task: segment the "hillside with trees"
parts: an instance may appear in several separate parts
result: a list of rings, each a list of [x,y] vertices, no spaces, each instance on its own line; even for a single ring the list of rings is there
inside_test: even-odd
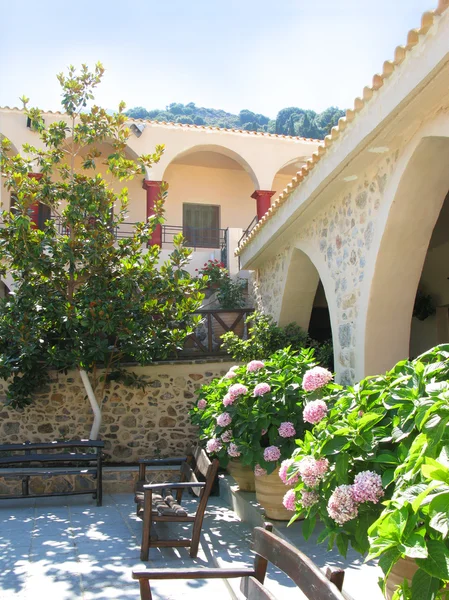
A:
[[[169,104],[164,110],[160,109],[147,110],[143,107],[133,107],[125,113],[131,118],[219,127],[224,128],[237,128],[252,131],[258,131],[310,138],[323,139],[337,123],[339,118],[345,114],[343,110],[336,107],[329,107],[321,113],[296,107],[284,108],[278,112],[276,119],[271,119],[264,115],[245,109],[240,111],[238,115],[229,113],[224,110],[198,107],[192,102],[187,104],[173,103]]]

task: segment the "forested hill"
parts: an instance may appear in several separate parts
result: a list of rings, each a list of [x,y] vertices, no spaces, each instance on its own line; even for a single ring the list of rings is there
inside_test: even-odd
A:
[[[127,115],[133,118],[211,126],[226,128],[237,128],[252,131],[259,131],[310,138],[323,139],[337,123],[339,118],[346,113],[336,107],[330,107],[321,113],[296,107],[292,107],[281,109],[274,120],[261,114],[257,114],[249,110],[241,110],[238,115],[226,112],[224,110],[198,107],[192,102],[185,105],[180,103],[173,103],[167,106],[165,110],[159,109],[148,110],[142,107],[135,107],[127,111]]]

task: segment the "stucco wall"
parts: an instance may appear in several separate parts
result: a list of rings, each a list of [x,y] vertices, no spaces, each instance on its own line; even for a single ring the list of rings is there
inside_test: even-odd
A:
[[[166,222],[170,225],[183,225],[183,203],[191,203],[220,205],[220,227],[246,228],[256,213],[256,201],[250,197],[255,188],[248,174],[242,170],[225,169],[176,164],[171,164],[165,173],[165,178],[169,185],[169,190],[166,205]]]
[[[143,377],[148,384],[145,390],[127,387],[120,383],[112,382],[108,385],[102,407],[103,417],[100,438],[105,441],[105,452],[108,461],[131,463],[142,457],[181,455],[197,440],[196,429],[190,424],[188,412],[195,400],[196,390],[216,377],[224,375],[232,364],[228,362],[198,362],[159,364],[128,369]],[[54,373],[49,384],[36,395],[33,404],[21,410],[14,410],[4,404],[6,384],[0,381],[0,438],[4,444],[11,443],[49,441],[57,439],[88,439],[93,416],[77,371],[66,374]]]

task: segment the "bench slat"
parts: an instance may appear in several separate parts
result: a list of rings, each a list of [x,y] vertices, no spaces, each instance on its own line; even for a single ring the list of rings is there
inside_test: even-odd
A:
[[[18,469],[14,468],[8,469],[0,469],[0,477],[8,478],[9,477],[43,475],[51,475],[55,476],[62,475],[78,474],[95,475],[97,474],[97,468],[85,468],[81,467],[79,468],[58,469],[58,468],[53,469],[37,468],[31,470],[29,469]]]
[[[82,462],[91,462],[97,460],[97,455],[91,454],[78,454],[72,453],[68,454],[56,453],[54,454],[41,454],[19,455],[4,457],[0,457],[0,464],[28,463],[33,462],[39,462],[43,463],[48,462],[60,462],[64,461],[71,462],[77,461]]]
[[[32,443],[27,442],[20,444],[6,444],[0,445],[0,451],[15,451],[39,449],[61,448],[80,447],[104,448],[104,442],[99,440],[70,440],[68,441],[42,442]]]

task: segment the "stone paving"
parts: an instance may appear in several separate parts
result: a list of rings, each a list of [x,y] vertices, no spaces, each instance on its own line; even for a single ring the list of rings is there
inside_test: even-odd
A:
[[[252,566],[252,557],[249,548],[251,527],[240,521],[221,498],[211,498],[206,519],[198,558],[194,560],[189,557],[187,549],[150,549],[150,562],[143,563],[139,561],[141,522],[136,516],[132,494],[105,495],[103,507],[96,507],[94,500],[84,497],[41,498],[34,500],[5,500],[0,503],[0,600],[34,600],[42,598],[46,600],[104,600],[108,599],[139,600],[139,584],[131,578],[132,569],[148,567],[177,566]],[[238,593],[238,581],[233,582],[232,586],[222,580],[159,582],[154,586],[154,600],[205,600],[234,598]],[[347,573],[348,589],[355,600],[378,600],[382,598],[376,584],[377,573],[375,568],[354,563]],[[272,568],[268,575],[268,587],[280,598],[302,598],[301,594],[282,573]],[[310,541],[301,547],[322,566],[326,563],[334,565],[341,564],[335,553],[326,558]],[[361,590],[360,596],[354,596],[354,586]]]

